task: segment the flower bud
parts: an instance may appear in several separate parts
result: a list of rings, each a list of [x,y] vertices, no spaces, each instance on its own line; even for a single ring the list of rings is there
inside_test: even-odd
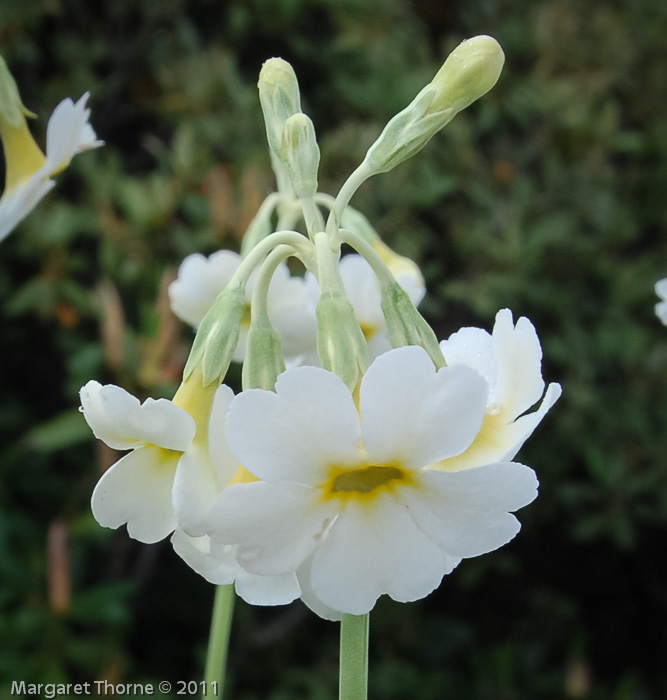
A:
[[[369,149],[364,162],[370,174],[385,173],[416,153],[459,112],[490,90],[498,80],[504,61],[504,55],[498,42],[490,36],[478,36],[463,42],[449,56],[430,84],[425,87],[406,108],[391,119],[376,142]]]
[[[252,318],[246,341],[246,349],[242,372],[242,381],[244,390],[254,388],[268,390],[273,390],[279,374],[285,371],[285,365],[281,339],[269,321],[268,316],[262,315],[258,318]]]
[[[281,147],[281,159],[286,165],[295,194],[300,198],[312,197],[317,191],[317,177],[320,155],[313,124],[307,115],[299,113],[288,118],[285,122]]]
[[[423,347],[432,359],[437,368],[445,367],[446,363],[434,332],[415,307],[407,292],[397,283],[397,282],[383,283],[381,290],[381,304],[391,342],[393,347],[400,347],[408,345],[415,345]]]
[[[265,121],[268,143],[273,156],[281,161],[281,148],[284,125],[288,118],[301,111],[299,87],[295,73],[289,63],[279,58],[272,58],[265,62],[260,72],[258,84],[260,101]]]
[[[318,328],[317,335],[317,349],[322,367],[338,375],[354,393],[368,365],[368,351],[367,344],[351,303],[343,293],[322,291],[316,311]]]
[[[204,387],[215,381],[221,381],[229,368],[239,339],[241,323],[246,309],[246,296],[243,287],[235,286],[225,288],[218,296],[200,323],[193,345],[184,370],[185,381],[198,365],[201,365]]]

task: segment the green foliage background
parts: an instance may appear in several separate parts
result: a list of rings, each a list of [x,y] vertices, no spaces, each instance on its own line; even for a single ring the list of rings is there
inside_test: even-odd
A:
[[[260,201],[273,187],[255,83],[263,60],[277,54],[293,63],[322,147],[321,190],[335,193],[389,118],[413,97],[459,40],[485,32],[498,38],[506,53],[506,67],[497,88],[455,120],[414,159],[364,185],[354,200],[393,247],[420,262],[430,291],[421,309],[443,338],[464,324],[491,328],[496,311],[506,306],[534,321],[543,343],[545,378],[563,383],[564,395],[520,455],[541,477],[540,499],[521,513],[522,533],[513,543],[493,554],[464,562],[429,599],[408,606],[382,600],[372,615],[371,697],[400,700],[509,700],[570,698],[652,700],[667,697],[667,331],[653,314],[655,280],[667,275],[667,43],[667,5],[660,0],[195,0],[30,0],[0,0],[0,50],[18,81],[25,104],[40,116],[33,130],[43,144],[47,118],[60,99],[90,91],[91,121],[106,147],[77,157],[39,208],[0,246],[0,695],[8,698],[11,679],[42,682],[200,680],[213,589],[188,570],[165,543],[148,548],[96,525],[89,512],[89,496],[102,468],[117,458],[94,443],[78,410],[78,388],[90,379],[118,383],[140,396],[172,395],[192,336],[169,315],[164,288],[185,254],[235,246]],[[301,608],[253,609],[239,603],[233,632],[229,697],[238,700],[327,700],[336,696],[337,629]]]

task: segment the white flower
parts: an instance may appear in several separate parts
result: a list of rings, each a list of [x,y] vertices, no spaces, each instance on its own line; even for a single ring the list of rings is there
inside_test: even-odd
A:
[[[340,259],[339,268],[345,291],[350,301],[368,344],[369,356],[371,360],[389,350],[391,346],[381,305],[381,296],[379,283],[370,265],[365,258],[357,254],[349,254]],[[397,280],[409,295],[416,307],[423,299],[426,290],[419,270],[416,265],[407,259],[392,253],[393,257],[387,262],[394,263],[395,270],[389,265]],[[316,305],[319,298],[319,288],[314,275],[307,273],[306,278],[313,304]],[[310,364],[320,364],[314,360]]]
[[[221,291],[225,288],[241,262],[241,256],[233,251],[220,250],[207,258],[200,254],[193,254],[185,258],[179,269],[178,278],[168,287],[172,311],[181,319],[196,328]],[[291,357],[314,351],[316,339],[316,323],[314,309],[310,303],[303,278],[291,276],[285,263],[277,267],[269,286],[268,311],[270,319],[281,338],[285,357]],[[235,361],[241,362],[244,358],[246,338],[250,320],[249,306],[254,280],[252,276],[247,288],[248,312],[241,329],[241,335],[234,356]]]
[[[275,392],[255,390],[244,391],[232,401],[227,420],[227,439],[236,458],[261,481],[228,486],[219,496],[210,514],[210,539],[218,545],[237,545],[237,561],[250,573],[274,577],[297,572],[303,589],[332,611],[361,615],[369,611],[382,593],[400,601],[413,601],[429,594],[462,558],[477,556],[505,544],[520,530],[519,522],[510,513],[535,499],[537,482],[534,472],[521,464],[499,463],[459,472],[435,471],[431,465],[465,451],[480,430],[487,402],[487,383],[472,369],[462,366],[444,368],[437,372],[423,348],[406,346],[385,353],[373,362],[361,382],[358,411],[352,394],[339,377],[319,367],[291,367],[278,378]]]
[[[514,327],[511,310],[503,309],[497,315],[492,335],[482,329],[469,327],[461,329],[439,344],[448,366],[467,366],[473,368],[485,378],[489,386],[489,396],[483,425],[478,435],[466,451],[440,463],[437,468],[459,470],[499,461],[511,460],[561,394],[561,386],[555,383],[549,384],[545,394],[541,368],[542,351],[534,326],[527,318],[521,317]],[[542,402],[537,410],[529,414],[524,413],[543,397]]]
[[[201,414],[217,423],[224,416],[233,395],[228,387],[222,386],[215,392],[212,407],[204,395],[199,406],[195,395],[184,401],[192,413],[166,399],[148,399],[142,404],[133,396],[120,387],[90,381],[81,389],[80,396],[84,416],[96,437],[114,449],[131,451],[105,472],[94,490],[91,501],[94,518],[103,526],[115,528],[127,523],[129,536],[149,544],[163,539],[179,525],[191,535],[200,536],[206,532],[206,517],[214,499],[234,473],[238,465],[218,433],[213,430],[209,440],[207,426],[197,425],[196,418]]]
[[[667,278],[660,280],[655,284],[655,292],[661,299],[661,301],[655,305],[655,312],[662,322],[663,324],[667,325]]]
[[[0,200],[0,240],[4,239],[11,231],[37,204],[56,183],[50,178],[65,169],[76,154],[82,151],[100,146],[104,143],[96,139],[95,133],[88,122],[90,111],[85,105],[89,95],[87,93],[75,103],[69,98],[61,102],[54,111],[48,123],[46,156],[44,155],[34,141],[29,131],[22,106],[18,110],[3,112],[0,108],[0,131],[6,163],[6,177],[5,190]]]

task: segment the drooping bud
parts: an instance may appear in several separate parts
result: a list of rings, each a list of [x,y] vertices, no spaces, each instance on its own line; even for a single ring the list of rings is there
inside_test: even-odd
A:
[[[405,109],[391,119],[376,142],[369,149],[364,162],[371,175],[388,171],[416,153],[442,128],[460,112],[491,89],[499,78],[504,62],[504,54],[498,42],[491,37],[482,35],[463,42],[451,53],[430,84],[425,87]]]
[[[395,280],[381,285],[381,304],[391,343],[393,347],[400,347],[408,345],[417,345],[423,347],[428,353],[437,368],[443,368],[446,364],[435,333],[420,313],[418,312],[408,294]]]
[[[285,365],[282,344],[280,337],[270,322],[268,316],[263,314],[256,318],[251,309],[251,324],[247,335],[245,355],[242,372],[243,390],[254,388],[268,390],[273,390],[279,374],[285,371]]]
[[[299,87],[295,73],[290,64],[279,58],[272,58],[265,62],[261,70],[258,83],[260,102],[264,116],[268,143],[273,156],[282,162],[281,153],[281,148],[285,123],[291,116],[301,111]]]
[[[193,345],[184,370],[184,381],[188,378],[197,366],[201,365],[203,384],[207,386],[216,380],[221,381],[230,366],[240,335],[240,328],[246,309],[246,297],[244,288],[239,286],[228,286],[218,296],[200,323]]]
[[[291,115],[285,122],[281,147],[281,159],[286,165],[295,194],[300,198],[312,197],[317,191],[318,182],[317,177],[320,155],[313,124],[309,117],[302,113]]]

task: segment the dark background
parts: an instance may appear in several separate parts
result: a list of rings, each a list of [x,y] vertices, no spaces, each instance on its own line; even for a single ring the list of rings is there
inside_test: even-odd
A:
[[[519,515],[524,529],[514,542],[492,554],[465,562],[428,599],[406,606],[383,599],[371,615],[371,697],[389,700],[548,700],[565,698],[656,700],[667,696],[667,330],[654,315],[654,282],[667,274],[666,208],[667,174],[667,5],[661,0],[474,0],[451,2],[420,0],[121,0],[93,3],[82,0],[0,0],[0,49],[19,85],[25,105],[38,114],[32,131],[43,146],[48,118],[60,100],[90,91],[91,121],[106,147],[77,157],[36,210],[0,247],[0,696],[9,697],[10,679],[44,682],[200,680],[213,591],[175,556],[167,542],[148,547],[96,525],[89,511],[90,493],[102,469],[118,457],[94,441],[77,408],[79,388],[89,379],[120,384],[140,397],[173,395],[192,335],[169,312],[165,289],[185,254],[237,247],[245,227],[273,184],[255,84],[262,62],[275,54],[292,62],[300,81],[304,109],[314,121],[322,152],[320,188],[334,194],[388,120],[430,80],[449,51],[465,38],[485,32],[498,38],[507,56],[497,88],[457,118],[415,158],[365,184],[353,200],[394,248],[414,258],[424,270],[429,293],[421,308],[441,338],[466,324],[491,328],[496,311],[506,306],[534,321],[543,344],[545,378],[563,383],[563,396],[519,455],[541,478],[541,497]],[[238,700],[327,700],[337,696],[337,628],[297,605],[257,610],[239,602],[233,630],[228,697]]]

